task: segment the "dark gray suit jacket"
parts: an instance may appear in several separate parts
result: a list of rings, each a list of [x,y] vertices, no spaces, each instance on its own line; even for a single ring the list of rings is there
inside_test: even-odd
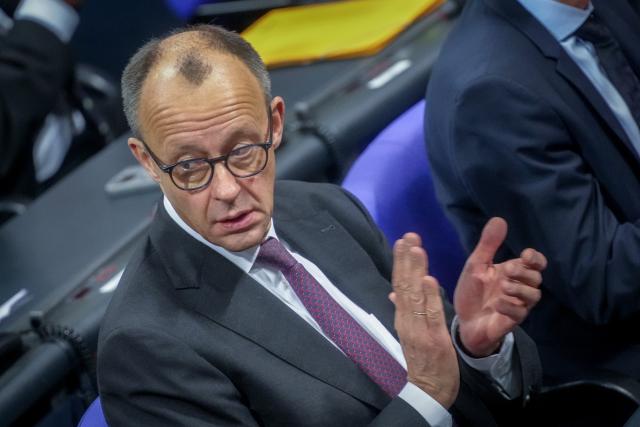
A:
[[[427,142],[438,195],[469,250],[476,241],[485,221],[492,216],[503,216],[511,226],[503,256],[512,257],[526,247],[533,247],[547,255],[549,266],[543,277],[543,298],[523,325],[538,345],[545,374],[555,377],[576,377],[597,369],[611,369],[640,379],[640,184],[640,162],[620,124],[596,89],[548,31],[515,0],[470,0],[443,49],[428,87],[426,124]],[[618,39],[637,75],[640,75],[640,21],[626,0],[593,0],[596,12]]]
[[[426,424],[419,414],[400,398],[391,399],[346,357],[295,313],[233,264],[180,229],[162,208],[153,223],[147,239],[130,262],[110,305],[100,333],[98,356],[98,380],[105,414],[111,427],[127,425],[172,426],[238,425],[255,426],[418,426]],[[386,295],[390,290],[391,256],[385,240],[368,215],[356,201],[337,186],[282,181],[277,183],[274,222],[278,235],[318,266],[341,291],[363,309],[374,314],[392,332],[394,310]],[[454,411],[459,425],[494,426],[488,406],[495,408],[504,402],[479,374],[462,365],[463,384]],[[516,369],[526,366],[522,371],[524,397],[537,383],[540,375],[535,347],[525,334],[516,331]]]

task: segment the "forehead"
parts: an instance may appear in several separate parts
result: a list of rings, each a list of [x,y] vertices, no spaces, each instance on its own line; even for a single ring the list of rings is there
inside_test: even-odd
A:
[[[140,101],[139,116],[143,134],[148,138],[186,123],[208,120],[211,124],[228,121],[239,115],[258,120],[265,114],[265,101],[263,91],[257,79],[242,61],[230,55],[215,52],[197,51],[181,55],[170,52],[164,55],[160,62],[151,70],[143,86]]]

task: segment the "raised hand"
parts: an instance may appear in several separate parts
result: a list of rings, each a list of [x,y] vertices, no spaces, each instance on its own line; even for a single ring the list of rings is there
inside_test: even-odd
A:
[[[541,296],[540,285],[542,281],[541,273],[546,267],[547,261],[543,254],[529,248],[524,250],[519,257],[500,264],[493,264],[494,255],[507,236],[507,223],[501,218],[492,218],[486,224],[476,247],[467,260],[456,287],[454,298],[454,305],[459,321],[459,330],[461,342],[467,352],[476,357],[483,357],[491,354],[498,349],[505,335],[510,332],[525,319],[531,309],[539,300]]]
[[[444,311],[437,280],[428,275],[428,262],[426,252],[422,249],[420,237],[413,233],[408,233],[394,244],[394,262],[392,278],[393,290],[389,297],[395,306],[395,326],[407,364],[408,381],[419,387],[447,409],[454,403],[459,388],[459,371],[456,354],[448,330],[444,315]]]

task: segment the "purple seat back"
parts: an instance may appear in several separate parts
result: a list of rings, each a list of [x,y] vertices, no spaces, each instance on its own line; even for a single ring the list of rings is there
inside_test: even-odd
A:
[[[84,414],[77,427],[108,427],[105,419],[103,414],[100,399],[98,396],[91,404],[87,409]]]
[[[445,216],[436,198],[425,147],[423,124],[425,102],[421,101],[399,117],[380,133],[358,158],[348,173],[342,186],[357,196],[366,207],[391,244],[406,232],[411,231],[418,233],[422,238],[423,244],[429,255],[430,273],[437,278],[451,297],[466,256],[454,229]]]
[[[213,3],[215,0],[165,0],[166,3],[173,12],[180,18],[186,21],[190,19],[197,8],[200,4],[205,3]]]

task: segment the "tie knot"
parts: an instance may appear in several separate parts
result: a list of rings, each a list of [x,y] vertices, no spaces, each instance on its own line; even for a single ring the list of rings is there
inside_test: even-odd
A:
[[[576,36],[595,45],[606,45],[614,41],[607,27],[592,13],[578,29],[575,33]]]
[[[262,243],[258,254],[257,261],[266,264],[270,265],[280,270],[286,270],[294,266],[297,262],[294,257],[290,254],[281,242],[274,238],[269,238],[264,242]]]

